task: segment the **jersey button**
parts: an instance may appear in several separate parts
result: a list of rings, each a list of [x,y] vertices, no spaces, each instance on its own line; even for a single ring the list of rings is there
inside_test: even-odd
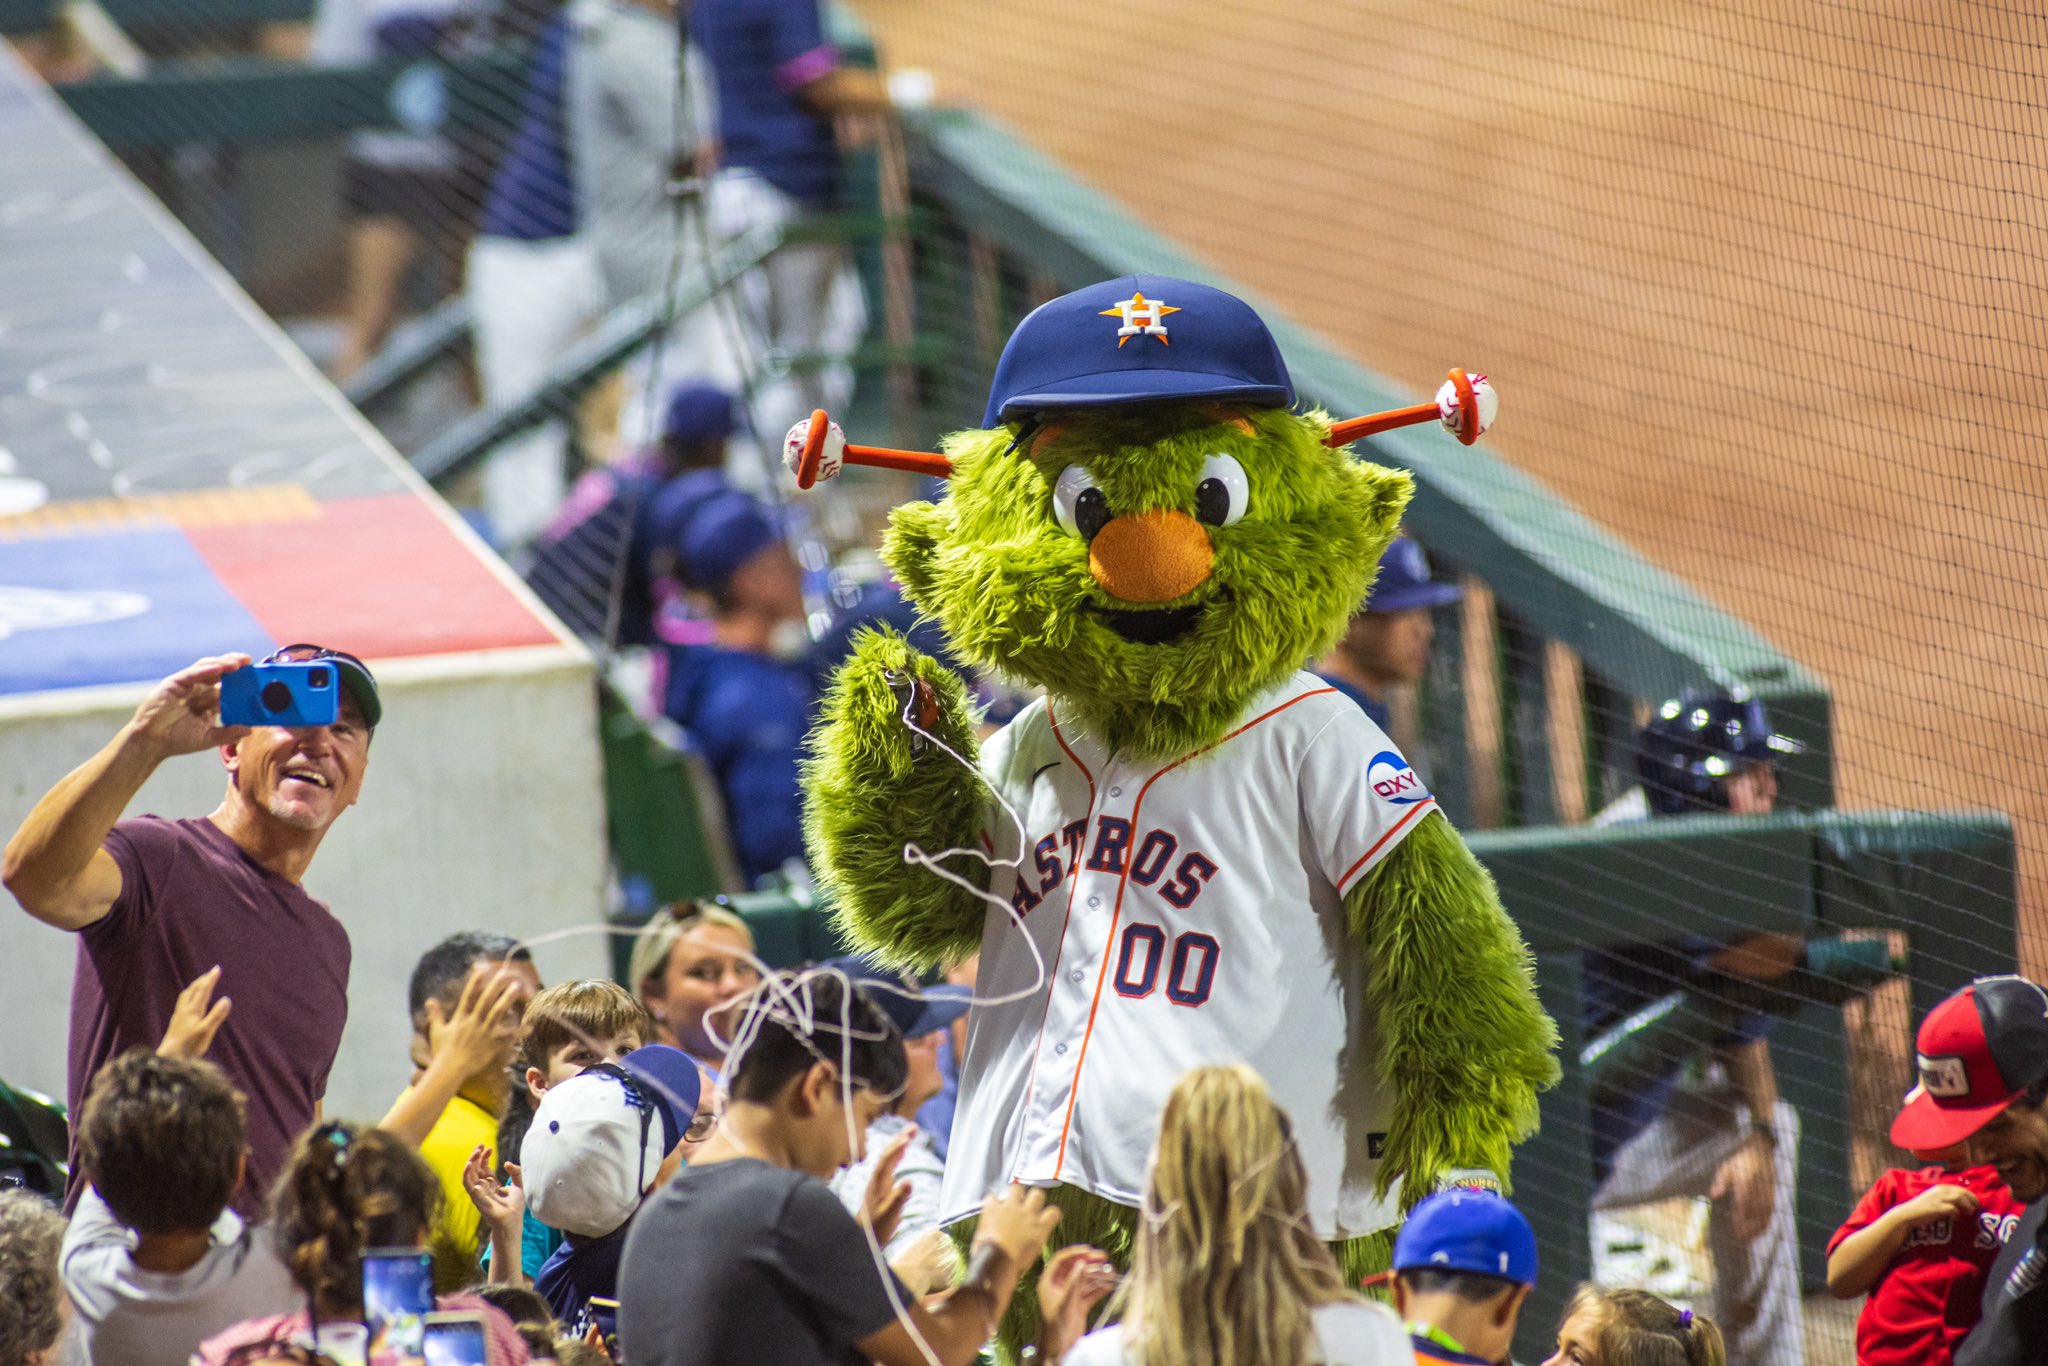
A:
[[[1109,789],[1109,796],[1118,798],[1121,794],[1121,790],[1120,786],[1114,786]]]
[[[1070,980],[1076,983],[1081,983],[1084,979],[1084,972],[1079,969],[1075,969],[1070,974]]]
[[[1064,1042],[1055,1044],[1055,1050],[1056,1054],[1063,1055],[1068,1051],[1068,1047]]]
[[[1095,895],[1091,895],[1088,900],[1088,905],[1092,908],[1099,908],[1101,904],[1101,898]]]

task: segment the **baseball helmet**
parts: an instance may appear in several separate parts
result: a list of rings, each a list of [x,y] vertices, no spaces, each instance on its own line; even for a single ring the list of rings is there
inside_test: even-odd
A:
[[[1655,717],[1636,736],[1637,772],[1652,810],[1661,816],[1727,809],[1728,802],[1723,780],[1746,765],[1775,763],[1784,756],[1802,752],[1802,744],[1774,732],[1762,702],[1753,698],[1690,694],[1662,703]]]
[[[1085,287],[1040,305],[1016,327],[998,363],[982,425],[989,428],[1042,411],[1194,399],[1232,400],[1259,407],[1291,407],[1295,392],[1276,343],[1252,307],[1228,293],[1190,281],[1154,275],[1132,275]]]

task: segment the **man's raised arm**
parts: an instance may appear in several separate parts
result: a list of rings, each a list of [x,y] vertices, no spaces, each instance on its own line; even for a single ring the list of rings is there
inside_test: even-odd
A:
[[[233,654],[203,659],[162,682],[138,708],[134,718],[92,758],[63,778],[36,804],[0,855],[0,881],[32,916],[59,929],[82,930],[105,916],[122,890],[122,875],[103,841],[142,786],[165,759],[236,742],[248,729],[218,725],[219,678],[249,663],[248,655]]]

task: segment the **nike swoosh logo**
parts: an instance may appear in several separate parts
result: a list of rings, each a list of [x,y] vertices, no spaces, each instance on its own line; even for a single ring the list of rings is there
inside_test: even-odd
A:
[[[1035,770],[1031,777],[1031,781],[1034,785],[1038,778],[1048,771],[1060,766],[1060,761],[1053,761]]]

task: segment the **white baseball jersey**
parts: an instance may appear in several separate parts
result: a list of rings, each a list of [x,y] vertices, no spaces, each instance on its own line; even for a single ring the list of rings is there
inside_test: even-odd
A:
[[[991,886],[1023,919],[991,906],[985,925],[976,996],[1017,999],[973,1009],[941,1206],[948,1221],[974,1213],[988,1192],[1009,1181],[1073,1184],[1124,1205],[1140,1205],[1148,1156],[1169,1091],[1196,1065],[1249,1063],[1291,1117],[1309,1175],[1308,1214],[1324,1239],[1354,1238],[1398,1222],[1397,1191],[1382,1201],[1373,1192],[1389,1107],[1370,1065],[1374,1044],[1359,950],[1348,935],[1342,897],[1437,804],[1382,731],[1323,680],[1302,672],[1250,704],[1238,726],[1213,748],[1170,761],[1133,761],[1113,754],[1041,700],[985,746],[983,773],[1024,820],[1024,835],[994,806],[985,835],[993,851],[1021,866],[997,869]]]

